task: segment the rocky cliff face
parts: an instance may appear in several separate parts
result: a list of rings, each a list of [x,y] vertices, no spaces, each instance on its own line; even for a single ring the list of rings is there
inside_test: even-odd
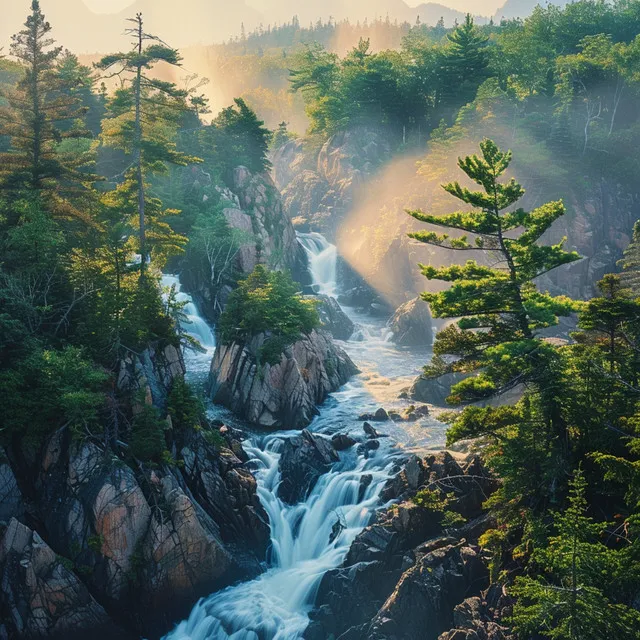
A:
[[[433,331],[431,315],[428,304],[420,298],[416,298],[408,302],[398,308],[388,324],[392,332],[392,338],[395,343],[401,346],[414,347],[421,347],[430,346],[433,341]]]
[[[240,166],[233,171],[233,183],[231,188],[217,188],[223,208],[223,214],[228,226],[238,234],[240,247],[234,259],[234,269],[229,269],[228,277],[221,281],[198,281],[187,269],[181,274],[184,287],[201,301],[202,310],[213,321],[217,319],[235,282],[229,277],[234,274],[241,278],[251,273],[257,264],[263,264],[274,270],[289,270],[294,278],[303,284],[308,284],[307,258],[304,250],[298,242],[292,223],[284,211],[280,192],[268,174],[252,174],[246,167]]]
[[[475,541],[492,524],[482,510],[483,502],[497,487],[475,456],[459,462],[446,452],[422,458],[412,457],[400,472],[387,483],[380,499],[399,501],[396,505],[377,514],[373,523],[359,534],[353,543],[342,566],[326,574],[322,581],[305,639],[312,640],[334,636],[345,640],[407,638],[435,640],[454,625],[454,608],[466,598],[479,593],[487,583],[488,574]],[[439,488],[455,494],[451,509],[466,518],[466,523],[457,530],[443,528],[440,516],[408,500],[424,487]]]
[[[339,222],[350,209],[367,181],[391,154],[391,147],[383,134],[364,127],[359,127],[352,130],[335,134],[328,139],[316,155],[307,153],[301,141],[291,141],[275,152],[273,160],[275,184],[282,190],[285,213],[299,225],[311,227],[333,237]]]
[[[63,632],[110,629],[114,618],[121,627],[147,634],[160,635],[178,617],[184,615],[197,598],[241,578],[257,575],[269,540],[268,518],[256,494],[256,481],[244,465],[246,457],[234,433],[225,428],[221,430],[187,432],[178,443],[177,466],[138,467],[130,465],[93,442],[75,440],[66,428],[53,435],[29,468],[21,468],[16,456],[10,456],[21,480],[19,488],[9,463],[1,464],[3,521],[10,526],[0,533],[0,575],[4,576],[0,592],[0,612],[7,616],[9,637],[52,637]],[[24,524],[37,528],[41,538]]]
[[[308,425],[317,411],[317,405],[324,401],[328,394],[342,386],[358,370],[344,351],[333,343],[329,335],[321,331],[314,331],[285,349],[278,364],[260,363],[259,352],[266,339],[264,333],[255,337],[247,344],[220,345],[216,351],[212,364],[209,385],[209,394],[213,401],[228,407],[241,417],[255,424],[273,428],[298,429]]]

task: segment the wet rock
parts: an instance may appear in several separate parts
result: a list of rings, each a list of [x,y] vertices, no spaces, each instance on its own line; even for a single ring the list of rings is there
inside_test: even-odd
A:
[[[374,414],[366,413],[359,416],[359,420],[380,422],[389,421],[389,416],[387,412],[384,408],[378,408]]]
[[[346,450],[350,448],[356,444],[356,440],[352,438],[346,434],[335,434],[332,438],[331,442],[333,446],[336,451],[342,451]]]
[[[315,485],[319,477],[330,470],[332,465],[340,460],[330,441],[321,436],[312,434],[307,430],[303,430],[301,434],[284,440],[280,463],[281,482],[278,491],[279,496],[284,502],[295,504],[303,500]]]
[[[401,413],[394,411],[389,411],[389,417],[396,422],[415,422],[430,415],[429,407],[426,405],[420,405],[418,406],[412,405]]]
[[[421,376],[417,378],[409,389],[408,394],[411,399],[439,406],[448,406],[446,399],[451,393],[451,387],[465,378],[464,374],[452,373],[435,378],[425,378]]]
[[[186,441],[180,453],[184,462],[182,473],[192,494],[218,526],[223,541],[237,544],[241,541],[256,552],[259,559],[263,559],[270,536],[268,517],[257,495],[257,484],[255,478],[245,467],[247,456],[239,442],[231,437],[227,442],[232,449],[219,448],[207,441],[205,433],[193,431],[187,435]]]
[[[361,477],[360,482],[358,497],[358,502],[361,502],[364,498],[367,490],[371,484],[373,480],[373,476],[370,474],[366,474]]]
[[[97,638],[121,638],[125,635],[111,623],[105,611],[94,599],[86,588],[68,567],[69,563],[57,556],[38,534],[13,518],[0,536],[0,612],[2,616],[2,624],[8,636],[16,638],[85,638],[89,636]]]
[[[399,307],[389,322],[389,327],[392,333],[392,340],[397,344],[401,346],[416,347],[426,347],[431,345],[433,341],[433,331],[431,314],[427,303],[420,298],[416,298]]]
[[[345,341],[350,339],[355,330],[355,326],[350,319],[342,309],[335,298],[325,295],[318,295],[313,297],[319,302],[317,309],[323,329],[327,331],[336,339]]]
[[[257,335],[247,346],[236,343],[218,346],[212,363],[209,384],[209,396],[217,403],[226,406],[245,419],[259,425],[275,428],[295,429],[307,426],[317,412],[317,407],[331,393],[347,382],[358,370],[344,350],[334,344],[330,336],[323,331],[314,331],[286,349],[276,365],[265,363],[259,365],[258,353],[266,338],[264,334]]]

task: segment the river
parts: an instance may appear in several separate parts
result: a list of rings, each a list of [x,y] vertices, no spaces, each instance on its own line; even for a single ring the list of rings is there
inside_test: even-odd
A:
[[[271,545],[264,573],[255,579],[235,585],[200,600],[187,618],[178,625],[164,640],[294,640],[302,637],[322,577],[328,571],[340,565],[355,537],[368,523],[374,510],[381,506],[379,495],[397,460],[409,451],[441,447],[444,440],[444,426],[428,416],[416,423],[394,423],[390,421],[378,426],[379,430],[390,437],[381,439],[381,448],[366,458],[356,453],[355,447],[343,453],[330,472],[321,477],[305,501],[293,506],[284,503],[276,496],[280,478],[278,464],[283,441],[299,432],[254,433],[244,444],[257,480],[259,496],[269,516],[271,527]],[[382,406],[386,408],[405,407],[397,398],[401,388],[409,384],[430,356],[428,351],[398,349],[390,342],[385,320],[371,317],[345,307],[345,311],[358,328],[350,341],[340,343],[362,372],[325,402],[309,429],[315,432],[329,435],[338,432],[362,435],[362,423],[357,416]],[[186,351],[185,358],[189,380],[196,385],[204,385],[215,346],[212,331],[204,322],[191,298],[180,290],[179,280],[174,276],[165,276],[163,284],[176,286],[178,299],[186,303],[184,329],[202,343],[205,352]],[[315,233],[298,235],[307,253],[314,287],[320,293],[336,296],[339,289],[336,274],[337,250],[322,235]],[[227,410],[214,406],[209,409],[212,416],[243,427]],[[359,497],[361,477],[370,474],[373,479],[363,495]],[[335,539],[330,534],[338,519],[344,527]]]

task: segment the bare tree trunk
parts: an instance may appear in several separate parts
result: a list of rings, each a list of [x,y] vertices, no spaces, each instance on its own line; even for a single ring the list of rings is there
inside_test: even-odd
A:
[[[138,187],[138,198],[139,230],[140,252],[141,257],[140,278],[143,279],[145,275],[147,256],[146,240],[145,217],[145,201],[142,160],[142,135],[141,102],[142,66],[140,61],[138,61],[134,88],[135,96],[135,159]],[[143,42],[143,26],[142,13],[136,15],[137,26],[138,46],[138,54],[141,58]]]

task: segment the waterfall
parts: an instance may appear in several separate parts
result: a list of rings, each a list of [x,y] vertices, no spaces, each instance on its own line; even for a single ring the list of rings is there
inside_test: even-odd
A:
[[[314,288],[321,294],[336,297],[337,291],[337,259],[338,255],[336,246],[328,242],[325,237],[318,233],[299,233],[298,236],[299,241],[305,250],[307,254],[309,262],[309,270],[311,275]]]
[[[179,277],[174,275],[162,275],[161,286],[166,290],[173,288],[175,292],[176,301],[184,304],[182,312],[181,327],[182,331],[194,339],[202,348],[203,352],[193,349],[187,349],[185,353],[185,361],[189,374],[208,372],[216,344],[214,332],[201,315],[190,295],[182,291]],[[169,294],[165,293],[165,302]]]
[[[340,453],[340,461],[319,479],[305,501],[295,505],[284,504],[277,496],[281,479],[279,465],[284,440],[299,434],[289,431],[254,437],[244,443],[258,484],[258,495],[269,517],[271,530],[271,543],[265,572],[255,579],[235,585],[200,600],[193,609],[189,617],[166,636],[166,640],[294,640],[302,638],[321,581],[326,572],[340,565],[354,539],[368,523],[375,509],[380,506],[380,493],[400,452],[395,449],[394,441],[401,441],[411,446],[425,438],[423,426],[417,424],[396,428],[390,421],[384,429],[392,437],[381,440],[380,449],[365,456],[359,454],[356,447]],[[356,418],[360,413],[373,411],[379,406],[380,394],[387,386],[374,386],[380,375],[370,373],[385,370],[385,376],[417,375],[425,359],[399,351],[384,339],[386,328],[384,320],[369,318],[350,309],[346,311],[363,329],[359,340],[344,344],[360,368],[370,370],[349,383],[326,402],[310,428],[314,433],[331,435],[338,428],[356,438],[362,438],[362,423]],[[309,256],[309,269],[315,289],[322,294],[335,295],[337,289],[336,276],[337,250],[320,233],[299,234],[299,240]],[[338,520],[342,526],[339,533],[334,539],[332,529]],[[186,359],[188,370],[193,362]]]

